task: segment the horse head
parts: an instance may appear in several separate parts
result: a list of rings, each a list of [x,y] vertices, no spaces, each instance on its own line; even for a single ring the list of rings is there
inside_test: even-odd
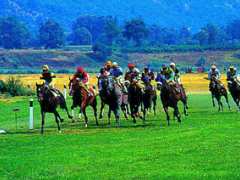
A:
[[[44,99],[45,89],[44,83],[42,84],[40,84],[36,83],[36,93],[39,101],[42,101]]]

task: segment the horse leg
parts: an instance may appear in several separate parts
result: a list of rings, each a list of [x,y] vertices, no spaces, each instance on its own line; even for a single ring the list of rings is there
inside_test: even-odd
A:
[[[153,100],[153,105],[154,115],[156,115],[156,107],[157,101],[156,103],[157,99],[155,97]]]
[[[110,123],[111,115],[111,111],[112,111],[109,105],[108,118],[108,125],[110,128],[110,124],[112,123]]]
[[[136,119],[134,110],[134,106],[130,104],[130,108],[131,116],[133,120],[134,125],[136,123]]]
[[[120,127],[120,121],[119,108],[115,109],[114,111],[116,122],[116,127]]]
[[[174,116],[177,117],[179,123],[181,123],[181,118],[179,110],[177,106],[177,104],[174,109]]]
[[[73,119],[73,116],[71,116],[68,110],[67,106],[64,107],[64,108],[67,113],[69,119]]]
[[[183,102],[184,108],[184,115],[187,116],[188,116],[187,108],[188,110],[187,101],[185,100],[181,101]]]
[[[61,133],[60,124],[58,119],[59,117],[61,121],[61,119],[59,114],[56,110],[54,113],[56,124],[57,122],[57,125],[59,133]]]
[[[212,93],[212,99],[213,107],[215,107],[214,95]]]
[[[222,111],[221,110],[221,108],[223,112],[223,105],[221,101],[221,97],[216,97],[218,102],[218,112]]]
[[[42,111],[41,113],[42,119],[41,132],[42,135],[44,133],[44,129],[45,119],[45,112]]]
[[[226,95],[224,96],[229,109],[230,110],[231,110],[230,103],[229,105],[228,95]]]
[[[123,111],[125,119],[128,120],[128,116],[126,106],[126,104],[122,104],[121,107],[122,112]]]
[[[75,109],[73,105],[71,107],[71,114],[73,118],[72,121],[73,124],[75,122],[74,118],[75,120]]]
[[[166,114],[168,126],[170,126],[170,118],[168,110],[168,107],[164,107],[164,110]]]
[[[86,129],[88,126],[88,118],[86,112],[86,106],[82,105],[81,110],[84,116],[85,124]]]
[[[93,110],[94,110],[94,114],[97,127],[99,125],[98,121],[97,112],[97,103],[95,101],[92,106]]]
[[[99,119],[102,119],[103,117],[103,108],[104,110],[105,103],[101,102],[101,106],[100,111]]]

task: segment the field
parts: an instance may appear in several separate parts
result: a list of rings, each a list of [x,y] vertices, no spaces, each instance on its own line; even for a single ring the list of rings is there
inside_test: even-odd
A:
[[[207,80],[202,80],[205,75],[184,75],[183,80],[189,92],[189,102],[190,108],[188,117],[182,117],[183,123],[179,124],[175,121],[171,120],[171,126],[167,128],[165,117],[158,97],[158,109],[157,116],[148,114],[146,126],[139,120],[135,126],[131,120],[121,119],[121,128],[115,128],[115,123],[113,118],[111,128],[106,125],[106,115],[104,118],[104,122],[100,122],[101,126],[96,128],[90,108],[88,114],[90,118],[90,124],[88,129],[84,128],[83,119],[73,124],[66,117],[65,113],[60,111],[62,116],[65,117],[65,122],[61,126],[63,131],[60,135],[57,131],[56,126],[52,115],[47,115],[45,135],[41,136],[39,131],[40,125],[40,121],[39,106],[36,99],[34,99],[34,108],[35,130],[31,131],[27,130],[28,124],[28,103],[29,97],[11,98],[0,99],[0,126],[9,132],[5,135],[0,135],[0,179],[240,179],[240,155],[239,151],[240,145],[240,136],[239,132],[240,124],[240,118],[231,99],[232,110],[230,111],[225,108],[224,112],[218,113],[216,108],[212,108],[210,97],[206,92],[207,88]],[[34,86],[34,81],[40,77],[36,75],[30,79],[25,76],[21,77],[24,82]],[[12,110],[19,107],[17,125],[15,119],[15,114]],[[72,103],[69,97],[68,102],[68,107]],[[67,81],[68,76],[60,76]],[[58,84],[59,87],[64,84]],[[94,79],[90,82],[94,83]]]
[[[189,93],[202,93],[208,91],[208,84],[209,82],[203,78],[207,77],[207,74],[183,74],[182,77],[182,81],[184,85],[184,86]],[[17,77],[18,78],[22,81],[24,85],[32,87],[34,90],[36,82],[41,83],[43,82],[40,79],[40,75],[36,74],[31,74],[33,75],[10,75],[11,76]],[[53,82],[54,85],[59,89],[63,89],[63,88],[66,83],[67,86],[69,82],[69,78],[71,78],[71,75],[65,74],[58,74],[56,79]],[[92,85],[96,85],[97,83],[97,81],[96,74],[91,74],[90,83]],[[9,76],[9,75],[4,75],[0,75],[0,79],[6,80]],[[222,81],[226,86],[226,76],[224,75],[222,75]]]

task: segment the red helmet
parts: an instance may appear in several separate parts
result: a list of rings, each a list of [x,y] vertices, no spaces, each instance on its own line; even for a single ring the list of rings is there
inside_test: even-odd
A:
[[[78,73],[83,73],[84,72],[84,68],[82,67],[77,67],[77,69],[76,69]]]
[[[128,68],[134,68],[135,66],[135,64],[131,63],[129,63],[128,66]]]

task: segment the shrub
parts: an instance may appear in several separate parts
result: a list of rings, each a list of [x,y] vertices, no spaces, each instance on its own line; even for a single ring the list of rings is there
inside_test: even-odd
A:
[[[32,90],[29,88],[24,86],[18,78],[11,77],[10,76],[4,84],[5,87],[4,88],[6,93],[7,93],[11,96],[29,96],[34,94]]]

